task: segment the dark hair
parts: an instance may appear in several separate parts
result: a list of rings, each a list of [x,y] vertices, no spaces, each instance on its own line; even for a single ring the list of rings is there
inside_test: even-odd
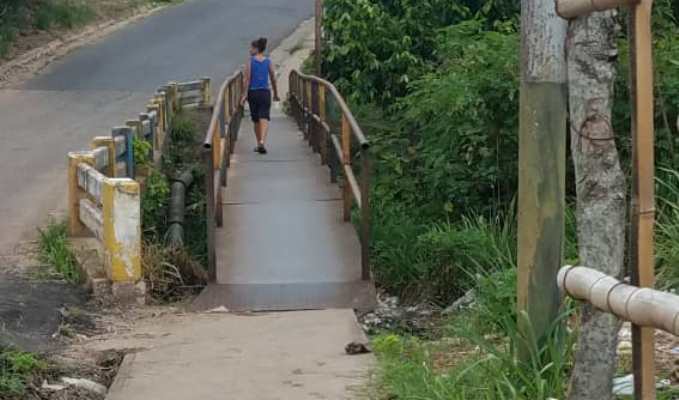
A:
[[[262,53],[266,50],[267,44],[267,39],[262,37],[256,40],[251,43],[252,47],[257,49],[258,51]]]

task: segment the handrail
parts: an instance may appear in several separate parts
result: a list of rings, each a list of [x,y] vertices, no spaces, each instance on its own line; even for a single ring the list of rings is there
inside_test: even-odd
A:
[[[332,83],[318,77],[304,74],[294,69],[289,76],[290,89],[289,100],[292,114],[314,151],[320,153],[322,163],[329,165],[331,182],[336,182],[340,172],[344,178],[342,187],[343,211],[344,221],[351,221],[351,207],[355,204],[361,213],[360,224],[362,275],[363,280],[370,280],[369,252],[371,231],[371,213],[369,200],[371,176],[371,158],[369,153],[370,143],[340,93]],[[358,142],[361,165],[360,176],[360,184],[353,169],[351,146],[352,137]],[[329,94],[340,109],[341,121],[330,121],[325,97]],[[334,126],[333,122],[337,122],[340,127]]]
[[[302,79],[318,83],[324,86],[333,96],[342,112],[347,118],[352,131],[352,132],[362,147],[368,148],[370,145],[361,128],[357,122],[350,109],[337,89],[332,83],[316,76],[308,75],[296,70],[292,70],[291,76],[296,75]]]
[[[219,188],[227,186],[227,175],[231,157],[238,134],[243,113],[243,108],[240,103],[240,99],[243,92],[243,73],[239,69],[225,80],[220,87],[216,100],[213,106],[213,112],[202,147],[206,164],[206,192],[208,247],[208,273],[210,280],[214,281],[216,277],[216,246],[215,239],[217,227],[221,227],[223,223],[222,206],[222,192]]]

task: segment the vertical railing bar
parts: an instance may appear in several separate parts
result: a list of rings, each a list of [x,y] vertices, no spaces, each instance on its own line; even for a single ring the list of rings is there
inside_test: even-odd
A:
[[[216,232],[215,209],[214,175],[213,156],[212,151],[207,148],[204,152],[205,161],[207,165],[207,169],[205,174],[207,194],[206,205],[207,244],[208,248],[208,272],[209,280],[213,283],[216,279],[216,253],[215,240]]]
[[[361,189],[361,254],[362,280],[371,280],[370,259],[371,227],[371,211],[370,196],[371,174],[372,174],[369,150],[362,147],[361,151],[362,165],[360,191]]]

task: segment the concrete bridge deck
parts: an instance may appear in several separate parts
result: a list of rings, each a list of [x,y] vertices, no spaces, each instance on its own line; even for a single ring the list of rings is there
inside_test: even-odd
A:
[[[359,238],[352,224],[343,221],[340,188],[330,182],[327,168],[321,166],[320,159],[309,147],[292,119],[274,111],[269,135],[267,156],[252,152],[255,143],[252,123],[248,120],[243,122],[228,176],[228,184],[223,196],[224,228],[218,229],[216,237],[217,257],[217,282],[209,287],[196,301],[196,307],[201,310],[224,306],[231,310],[289,310],[335,308],[368,308],[373,305],[375,296],[372,283],[361,280],[361,263]]]

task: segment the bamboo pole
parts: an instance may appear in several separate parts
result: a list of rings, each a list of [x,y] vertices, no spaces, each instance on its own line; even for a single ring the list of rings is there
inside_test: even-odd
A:
[[[579,266],[577,267],[567,266],[560,269],[557,280],[562,293],[575,299],[587,302],[603,311],[611,313],[620,318],[631,322],[635,325],[660,329],[679,337],[679,296],[647,288],[641,288],[622,283],[618,280],[594,269]]]
[[[342,156],[345,168],[351,168],[351,129],[345,114],[343,114],[341,121],[341,134]],[[348,176],[345,176],[343,187],[343,217],[344,221],[350,221],[351,217],[352,196],[353,196]]]
[[[569,19],[588,14],[597,11],[603,11],[619,7],[637,4],[640,0],[556,0],[556,6],[557,14],[563,18]]]
[[[654,274],[654,244],[653,231],[655,215],[654,195],[654,108],[651,15],[653,0],[643,0],[631,11],[629,24],[631,47],[630,55],[631,73],[633,158],[632,213],[631,247],[632,283],[639,287],[653,287],[655,279]],[[633,325],[632,333],[633,351],[633,367],[635,378],[635,398],[645,400],[655,399],[654,336],[653,328]]]

